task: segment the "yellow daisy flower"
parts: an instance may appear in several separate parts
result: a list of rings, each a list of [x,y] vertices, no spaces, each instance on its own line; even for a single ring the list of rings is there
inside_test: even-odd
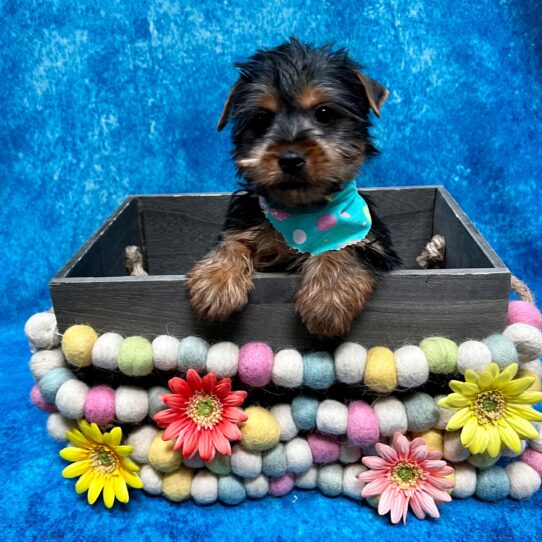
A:
[[[536,379],[532,377],[514,378],[518,370],[518,364],[511,364],[501,372],[497,364],[493,363],[480,374],[468,369],[465,373],[465,382],[453,380],[448,384],[454,392],[439,401],[439,406],[457,411],[448,422],[446,429],[451,432],[461,429],[461,442],[473,455],[487,452],[490,457],[498,457],[503,444],[515,452],[521,452],[521,439],[537,438],[538,432],[529,421],[542,421],[542,414],[529,406],[542,401],[542,392],[527,391]]]
[[[87,498],[90,505],[94,504],[103,489],[103,501],[107,508],[112,508],[115,499],[126,504],[129,500],[127,485],[136,488],[142,488],[143,484],[137,474],[139,467],[127,457],[133,452],[133,447],[128,445],[121,445],[122,431],[119,427],[115,427],[109,432],[103,434],[95,423],[90,424],[84,420],[78,422],[79,428],[67,432],[66,436],[73,445],[65,448],[59,452],[63,459],[74,462],[62,470],[62,475],[66,478],[79,477],[74,490],[79,494],[88,491]]]

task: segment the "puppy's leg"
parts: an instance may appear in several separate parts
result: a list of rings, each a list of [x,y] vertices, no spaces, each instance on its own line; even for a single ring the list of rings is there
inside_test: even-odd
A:
[[[330,251],[308,258],[303,267],[303,279],[301,287],[296,296],[296,309],[308,331],[312,334],[324,337],[342,336],[347,333],[353,320],[361,311],[372,293],[375,280],[372,274],[362,267],[361,263],[349,249],[344,249],[337,251]]]
[[[249,294],[253,288],[252,277],[254,270],[252,251],[246,244],[236,239],[234,235],[224,232],[221,241],[217,247],[195,265],[187,275],[187,287],[193,312],[201,318],[213,321],[222,321],[227,319],[232,313],[241,309],[247,302]]]

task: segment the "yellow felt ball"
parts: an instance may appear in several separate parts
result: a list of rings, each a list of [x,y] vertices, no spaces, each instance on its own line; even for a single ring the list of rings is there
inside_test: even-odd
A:
[[[369,389],[378,393],[386,394],[392,392],[397,386],[397,371],[393,352],[385,347],[373,347],[368,351],[364,377],[364,383]]]
[[[534,383],[525,391],[542,391],[541,386],[541,381],[539,376],[533,371],[526,369],[520,369],[517,374],[517,378],[530,377],[534,378]]]
[[[91,355],[93,347],[98,338],[97,334],[93,328],[87,325],[75,325],[68,328],[64,334],[62,340],[62,350],[68,363],[77,367],[83,367],[91,365],[92,359]]]
[[[430,450],[434,451],[443,452],[443,434],[441,430],[435,429],[431,429],[425,432],[413,434],[413,437],[422,437]]]
[[[251,406],[246,409],[245,413],[248,417],[247,421],[240,426],[242,437],[241,444],[247,451],[260,452],[271,449],[279,443],[280,435],[280,427],[273,415],[267,409],[257,406]]]
[[[172,450],[176,440],[164,441],[162,438],[162,433],[160,433],[152,440],[149,450],[149,463],[158,471],[165,473],[169,473],[177,470],[180,466],[182,462],[182,455],[179,451]]]
[[[190,496],[191,487],[193,475],[193,470],[185,467],[182,467],[175,471],[164,475],[162,486],[162,493],[171,501],[179,502],[188,499]]]

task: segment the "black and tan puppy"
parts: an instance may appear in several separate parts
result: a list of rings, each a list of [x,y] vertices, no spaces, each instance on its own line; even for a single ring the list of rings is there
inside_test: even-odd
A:
[[[353,180],[363,162],[377,153],[368,132],[370,109],[378,116],[389,92],[382,85],[364,75],[345,50],[333,51],[330,46],[314,47],[293,39],[277,48],[259,51],[246,62],[237,64],[241,76],[231,90],[218,124],[219,131],[231,120],[234,148],[233,153],[243,189],[233,195],[217,246],[189,272],[187,285],[193,311],[201,318],[216,321],[224,320],[244,306],[253,287],[252,276],[255,271],[281,267],[302,274],[302,285],[295,298],[296,310],[310,333],[324,337],[344,335],[371,295],[379,275],[396,267],[401,262],[393,249],[389,233],[368,200],[371,221],[363,238],[328,250],[318,247],[307,252],[287,242],[287,234],[281,234],[269,220],[268,208],[276,207],[281,217],[299,212],[304,218],[324,208],[348,186],[354,186],[354,197],[358,197]],[[351,216],[341,211],[340,216]]]

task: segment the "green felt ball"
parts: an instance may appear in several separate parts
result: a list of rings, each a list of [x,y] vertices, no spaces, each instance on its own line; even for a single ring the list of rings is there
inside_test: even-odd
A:
[[[118,366],[121,372],[129,376],[144,376],[150,374],[153,368],[153,351],[151,343],[145,338],[137,336],[125,338],[121,345],[118,354]]]
[[[442,337],[430,337],[423,340],[419,345],[426,357],[429,365],[430,372],[436,374],[448,374],[454,372],[457,366],[458,348],[455,342]]]

